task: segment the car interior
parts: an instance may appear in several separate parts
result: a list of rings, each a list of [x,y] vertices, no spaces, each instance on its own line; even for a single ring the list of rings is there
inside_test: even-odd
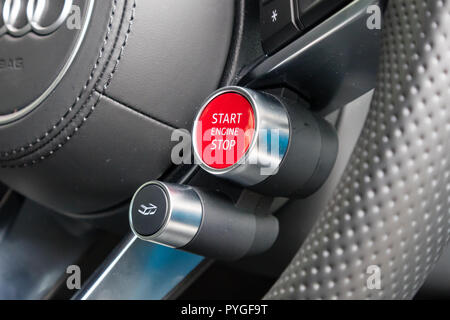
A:
[[[331,300],[450,300],[450,123],[450,0],[0,0],[0,300]]]

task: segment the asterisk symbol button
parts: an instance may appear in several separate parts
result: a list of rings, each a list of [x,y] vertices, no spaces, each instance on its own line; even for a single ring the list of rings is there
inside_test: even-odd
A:
[[[272,22],[276,22],[277,21],[278,13],[276,9],[272,11],[272,15],[271,16]]]

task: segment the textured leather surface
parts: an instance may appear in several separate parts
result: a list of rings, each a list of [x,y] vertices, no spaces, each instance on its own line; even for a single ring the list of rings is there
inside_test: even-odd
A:
[[[217,1],[205,0],[186,1],[174,0],[136,0],[137,6],[136,14],[126,53],[121,62],[121,66],[108,89],[109,96],[150,116],[175,127],[190,129],[197,110],[207,96],[217,88],[223,73],[230,46],[234,15],[234,0],[221,0]]]
[[[72,65],[53,93],[31,113],[17,121],[0,127],[0,179],[11,187],[28,197],[56,210],[74,213],[97,212],[119,204],[131,197],[137,186],[145,181],[158,178],[170,167],[170,134],[174,127],[165,123],[167,116],[178,121],[168,121],[184,127],[194,115],[194,109],[205,96],[215,89],[221,78],[228,52],[233,25],[234,2],[229,0],[212,7],[207,0],[193,2],[133,0],[95,1],[93,15],[84,41]]]
[[[130,109],[96,93],[95,98],[100,100],[95,111],[79,132],[62,148],[51,157],[33,167],[1,169],[2,180],[14,189],[19,190],[29,198],[57,210],[72,213],[79,213],[94,212],[127,201],[139,185],[147,181],[148,177],[156,177],[169,168],[171,147],[170,139],[173,128],[169,127]]]
[[[267,295],[266,299],[409,299],[414,296],[441,255],[450,239],[450,164],[448,156],[450,152],[450,110],[448,106],[450,99],[450,1],[393,0],[389,2],[383,26],[383,39],[377,87],[365,126],[348,166],[332,200],[328,205],[294,259]],[[367,271],[370,266],[380,267],[381,289],[368,288],[367,282],[371,274]]]
[[[93,99],[94,87],[95,83],[110,73],[106,73],[109,64],[113,64],[117,58],[118,50],[114,50],[114,41],[117,37],[120,18],[124,9],[117,0],[100,2],[96,1],[92,18],[86,36],[75,60],[63,79],[52,94],[32,112],[19,120],[6,125],[0,126],[0,164],[1,168],[26,167],[32,166],[45,159],[60,149],[69,139],[88,119],[93,112],[92,108],[96,101]],[[114,57],[109,55],[114,51]]]

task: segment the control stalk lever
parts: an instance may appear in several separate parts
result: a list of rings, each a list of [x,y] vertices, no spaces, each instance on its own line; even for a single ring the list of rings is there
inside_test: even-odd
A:
[[[338,140],[335,130],[328,122],[311,112],[307,103],[300,98],[296,101],[273,95],[265,92],[239,87],[225,87],[213,93],[202,106],[194,122],[192,136],[194,155],[197,163],[208,173],[231,180],[243,186],[267,195],[300,198],[309,196],[322,186],[334,166],[338,148]]]
[[[132,231],[141,239],[190,252],[212,258],[227,260],[236,260],[248,255],[258,254],[270,248],[276,240],[278,233],[278,220],[270,215],[261,216],[236,208],[231,201],[223,195],[202,190],[191,186],[151,181],[139,188],[133,197],[129,211],[129,220]]]

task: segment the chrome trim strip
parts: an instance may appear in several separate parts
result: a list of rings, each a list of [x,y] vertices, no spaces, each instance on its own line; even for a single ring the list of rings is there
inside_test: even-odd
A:
[[[48,88],[35,100],[31,103],[25,107],[14,113],[0,116],[0,125],[6,124],[19,119],[23,117],[32,111],[44,101],[56,87],[60,82],[65,75],[72,64],[80,48],[86,34],[92,15],[95,0],[86,0],[88,1],[85,21],[79,35],[74,48],[68,59],[58,75]]]
[[[93,274],[72,299],[76,300],[129,299],[148,299],[159,300],[165,297],[191,272],[195,269],[204,258],[197,255],[139,240],[136,236],[130,234],[106,260],[100,268]]]
[[[87,300],[91,295],[98,287],[100,284],[116,265],[122,257],[129,249],[131,245],[135,242],[137,238],[136,236],[132,236],[130,240],[128,240],[117,255],[107,267],[94,282],[89,288],[80,298],[80,300]]]

